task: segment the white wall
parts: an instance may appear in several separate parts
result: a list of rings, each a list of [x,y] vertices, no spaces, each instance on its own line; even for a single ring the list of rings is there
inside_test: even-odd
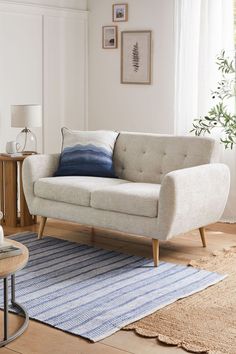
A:
[[[119,37],[118,49],[108,50],[102,49],[102,25],[112,25],[112,0],[88,0],[89,20],[89,129],[111,129],[148,132],[169,133],[174,133],[174,39],[174,0],[130,0],[124,2],[129,4],[129,22],[118,23]],[[153,55],[152,60],[153,64],[152,85],[130,85],[120,84],[120,30],[139,30],[152,30],[153,44]]]
[[[43,108],[43,128],[31,128],[38,135],[38,152],[52,153],[60,151],[61,145],[61,127],[65,125],[75,129],[86,129],[87,125],[87,12],[82,10],[34,5],[30,6],[24,4],[0,0],[0,114],[0,152],[5,150],[6,141],[14,140],[21,129],[11,127],[10,104],[41,104]]]
[[[63,124],[75,129],[86,129],[87,106],[86,57],[86,22],[81,10],[81,18],[76,19],[78,9],[87,9],[87,0],[24,0],[4,1],[0,0],[0,6],[4,11],[1,18],[0,27],[0,50],[5,55],[0,55],[0,76],[5,78],[0,83],[0,150],[2,151],[7,141],[15,138],[17,130],[10,128],[10,115],[9,108],[11,103],[30,102],[44,103],[45,110],[44,133],[46,152],[53,152],[59,150],[60,140],[60,128]],[[88,0],[89,20],[89,129],[110,129],[151,132],[174,133],[174,86],[173,82],[174,72],[174,32],[173,28],[174,0],[128,0],[129,10],[129,21],[124,23],[117,23],[119,30],[119,42],[118,49],[110,50],[102,50],[102,25],[112,25],[112,8],[113,0]],[[120,31],[125,30],[134,30],[145,29],[152,30],[153,44],[153,69],[151,85],[128,85],[120,84]],[[58,16],[51,10],[44,10],[43,5],[57,8]],[[63,15],[63,10],[59,7],[65,7],[75,9]],[[17,8],[17,14],[11,13],[11,8]],[[21,3],[33,4],[33,6],[20,6]],[[22,8],[22,15],[18,15],[20,11],[18,7]],[[47,49],[42,51],[44,44]],[[20,5],[8,5],[17,3]]]
[[[67,17],[57,16],[44,16],[44,64],[43,68],[44,74],[44,87],[43,91],[44,101],[44,144],[45,152],[50,153],[61,151],[61,127],[67,126],[73,129],[84,130],[87,126],[87,44],[87,30],[85,18],[78,16]]]
[[[15,140],[16,136],[21,130],[17,128],[11,128],[10,109],[11,104],[25,104],[32,103],[41,104],[42,100],[42,21],[41,16],[34,14],[23,14],[2,12],[0,7],[0,49],[1,53],[0,58],[0,147],[1,152],[5,151],[6,141]],[[41,129],[37,127],[34,131],[37,135],[39,146],[39,152],[42,148]]]

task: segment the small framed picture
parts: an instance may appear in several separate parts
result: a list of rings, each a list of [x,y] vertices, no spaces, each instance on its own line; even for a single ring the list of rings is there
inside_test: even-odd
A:
[[[112,19],[113,17],[113,22],[123,22],[128,21],[128,4],[113,4],[112,10],[113,12]]]
[[[121,38],[121,84],[151,84],[151,31],[143,30],[138,31],[123,31]]]
[[[102,31],[103,29],[103,49],[113,49],[117,48],[117,26],[103,26]]]

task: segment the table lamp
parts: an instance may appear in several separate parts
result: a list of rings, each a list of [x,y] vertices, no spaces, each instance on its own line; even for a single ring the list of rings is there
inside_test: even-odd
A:
[[[42,106],[35,104],[29,105],[11,105],[11,127],[24,128],[17,136],[16,140],[19,145],[18,152],[31,153],[37,153],[37,140],[35,134],[28,128],[35,127],[41,127],[42,123]]]

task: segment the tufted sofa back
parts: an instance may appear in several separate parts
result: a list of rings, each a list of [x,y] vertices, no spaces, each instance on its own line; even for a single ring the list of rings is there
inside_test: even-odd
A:
[[[217,161],[218,155],[217,143],[214,139],[203,137],[161,135],[137,133],[121,132],[116,143],[114,153],[114,161],[116,173],[119,178],[137,182],[160,183],[165,175],[171,171],[213,162]]]

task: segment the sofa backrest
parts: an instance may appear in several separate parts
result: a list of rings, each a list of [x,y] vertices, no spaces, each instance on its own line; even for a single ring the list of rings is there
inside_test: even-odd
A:
[[[178,136],[162,135],[138,133],[121,132],[116,143],[114,153],[114,161],[116,173],[119,178],[137,182],[160,183],[165,175],[171,171],[180,169],[209,163],[218,161],[218,145],[214,139],[205,137],[185,136]]]

